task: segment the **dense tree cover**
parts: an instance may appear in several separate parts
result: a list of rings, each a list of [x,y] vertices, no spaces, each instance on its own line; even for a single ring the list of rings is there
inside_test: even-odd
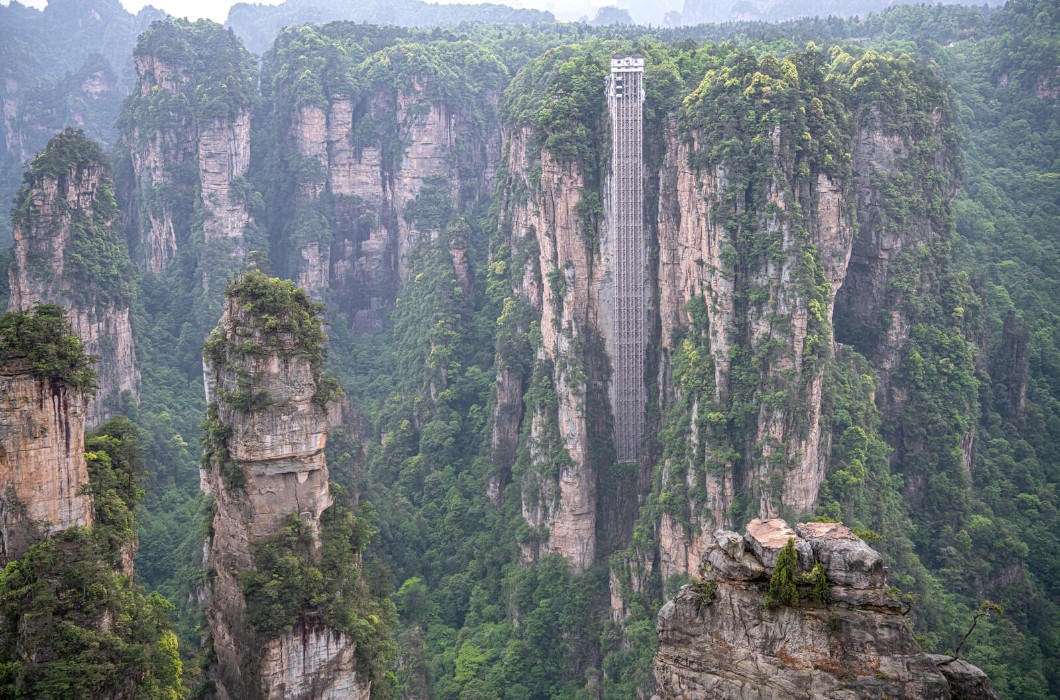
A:
[[[361,554],[374,534],[368,521],[355,515],[348,502],[350,496],[340,487],[332,486],[335,503],[322,514],[318,555],[314,536],[294,512],[290,515],[284,527],[266,539],[253,543],[255,569],[240,574],[240,585],[247,604],[246,613],[249,624],[266,639],[275,637],[300,623],[309,627],[318,621],[347,636],[355,643],[359,669],[374,680],[373,696],[384,697],[390,692],[389,679],[395,652],[391,635],[391,626],[396,616],[393,601],[375,596],[365,581],[361,565]]]
[[[230,8],[227,24],[237,32],[251,51],[260,54],[265,51],[285,26],[330,22],[337,20],[360,24],[428,27],[434,25],[448,25],[470,22],[523,25],[553,21],[551,13],[530,9],[518,9],[500,4],[439,4],[423,2],[419,0],[371,0],[354,4],[328,1],[287,0],[274,6],[267,6],[239,3]]]
[[[84,353],[81,343],[70,327],[63,308],[53,304],[39,304],[32,311],[20,312],[7,312],[0,319],[0,355],[5,359],[24,357],[29,360],[33,372],[39,376],[90,392],[95,388],[96,375],[92,367],[97,358]]]
[[[176,637],[169,624],[174,606],[157,593],[147,594],[120,570],[136,542],[135,507],[144,495],[140,483],[146,472],[136,427],[124,417],[114,417],[86,437],[85,446],[89,475],[87,489],[93,498],[94,523],[91,527],[70,529],[32,546],[21,559],[8,563],[0,575],[0,696],[7,698],[82,698],[120,695],[157,700],[176,700],[183,697],[183,670]]]

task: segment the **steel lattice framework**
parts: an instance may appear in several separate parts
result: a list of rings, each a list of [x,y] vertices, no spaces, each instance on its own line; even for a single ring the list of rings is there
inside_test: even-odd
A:
[[[611,60],[611,71],[607,89],[612,138],[612,157],[610,189],[609,243],[614,246],[612,258],[615,266],[614,340],[615,354],[613,358],[614,440],[617,462],[634,462],[638,459],[647,399],[644,376],[647,335],[646,246],[643,217],[643,87],[644,57],[638,53],[631,56],[614,55]]]

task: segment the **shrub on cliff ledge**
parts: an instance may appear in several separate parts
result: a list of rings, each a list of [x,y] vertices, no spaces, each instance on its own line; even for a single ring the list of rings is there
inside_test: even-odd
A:
[[[34,374],[90,392],[96,387],[96,376],[91,366],[98,358],[84,353],[80,341],[73,333],[63,308],[54,304],[39,304],[30,312],[9,312],[0,317],[0,359],[27,357],[31,363]]]
[[[348,497],[341,487],[331,485],[336,502],[322,514],[318,557],[313,533],[295,512],[291,514],[282,528],[268,537],[254,543],[255,569],[240,573],[239,580],[246,603],[246,619],[264,639],[273,638],[292,628],[299,622],[309,625],[320,623],[349,636],[357,645],[357,657],[362,668],[373,667],[372,678],[383,678],[392,653],[389,628],[396,614],[392,601],[374,598],[361,571],[361,555],[373,533],[371,525],[363,518],[357,517],[347,503]]]

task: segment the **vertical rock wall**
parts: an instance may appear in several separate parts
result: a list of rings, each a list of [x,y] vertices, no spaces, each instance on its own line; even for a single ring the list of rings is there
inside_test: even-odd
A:
[[[321,515],[332,503],[324,452],[328,425],[326,407],[316,400],[319,372],[297,331],[271,334],[261,312],[247,307],[248,299],[229,296],[219,325],[208,342],[204,369],[214,444],[208,448],[208,464],[202,475],[202,487],[217,503],[206,556],[213,575],[208,593],[207,615],[216,662],[211,671],[219,698],[318,699],[367,698],[372,683],[358,675],[354,655],[357,647],[349,638],[307,618],[275,638],[262,639],[246,619],[246,602],[240,584],[240,573],[255,570],[254,545],[281,529],[293,513],[306,526],[318,550]]]
[[[276,207],[270,224],[275,262],[317,299],[330,289],[338,312],[345,314],[354,334],[380,330],[381,310],[392,306],[407,275],[409,253],[419,239],[438,237],[451,215],[467,213],[487,198],[500,155],[500,134],[495,113],[499,92],[488,83],[508,77],[502,65],[489,52],[474,46],[422,42],[414,52],[391,46],[382,50],[364,46],[369,55],[361,64],[346,49],[320,54],[323,45],[350,30],[353,44],[364,40],[356,31],[333,26],[326,39],[304,27],[284,31],[265,59],[265,75],[272,74],[272,115],[275,125],[274,167],[286,171],[285,182],[275,184],[275,197],[284,203]],[[321,90],[309,90],[284,61],[306,61],[315,56],[332,63]],[[442,66],[474,60],[480,68],[475,75],[442,71]]]
[[[9,274],[11,294],[9,305],[10,311],[28,311],[39,303],[55,303],[67,308],[69,321],[88,354],[97,355],[98,389],[87,405],[87,424],[94,426],[116,411],[124,397],[139,398],[140,374],[136,362],[130,317],[131,271],[123,241],[117,231],[117,213],[110,170],[98,146],[81,133],[69,130],[53,138],[45,152],[31,165],[29,178],[20,193],[14,219],[14,261]]]
[[[189,89],[191,79],[186,68],[148,53],[138,53],[134,58],[139,83],[137,96],[132,97],[127,108],[135,114],[123,128],[121,147],[128,153],[131,181],[125,184],[131,191],[123,193],[123,219],[129,231],[131,245],[137,263],[153,274],[161,274],[167,262],[175,256],[178,246],[178,230],[182,239],[186,234],[185,229],[190,223],[179,200],[192,197],[191,182],[187,175],[196,158],[194,117],[189,105],[181,104],[182,95]],[[155,104],[168,112],[165,127],[135,118],[137,104],[145,106]]]
[[[218,25],[177,20],[154,25],[140,37],[134,55],[139,86],[126,103],[119,123],[121,134],[119,145],[123,220],[135,261],[145,270],[158,276],[182,249],[198,258],[201,289],[220,291],[234,270],[240,267],[248,250],[247,234],[253,225],[249,202],[254,196],[245,179],[250,165],[250,111],[255,96],[256,78],[253,62],[237,39]],[[202,248],[189,248],[201,216]]]
[[[529,463],[525,466],[522,488],[522,512],[527,522],[536,532],[548,531],[547,539],[535,545],[524,545],[524,556],[531,561],[544,552],[560,554],[570,559],[572,569],[581,571],[593,565],[596,554],[596,468],[589,450],[589,427],[587,419],[588,376],[586,372],[585,338],[595,331],[599,298],[603,284],[599,249],[593,250],[576,213],[584,180],[574,165],[556,161],[549,152],[531,152],[531,130],[524,128],[510,131],[506,137],[508,170],[506,213],[510,220],[513,249],[529,251],[523,270],[515,270],[516,291],[539,315],[540,345],[536,350],[535,380],[553,398],[536,406],[527,405]],[[527,188],[525,174],[540,164],[540,184],[532,192]],[[500,427],[496,430],[498,441],[510,427]],[[499,385],[498,396],[504,396],[510,389]]]
[[[82,392],[59,381],[37,376],[27,358],[0,358],[0,508],[0,561],[7,562],[22,556],[37,539],[72,527],[92,525],[93,519],[92,498],[81,490],[89,481],[84,452],[84,435],[86,402]]]
[[[899,314],[898,303],[884,293],[895,273],[887,267],[891,253],[927,245],[941,237],[938,212],[910,213],[904,227],[881,212],[893,207],[886,194],[889,180],[907,182],[912,171],[946,169],[945,142],[927,130],[879,120],[879,97],[839,87],[849,66],[827,66],[821,54],[810,52],[781,61],[769,58],[710,74],[665,123],[645,123],[648,159],[657,148],[657,216],[648,226],[659,246],[650,298],[658,303],[657,390],[662,427],[651,460],[658,459],[651,497],[658,507],[651,519],[656,548],[636,554],[638,574],[694,575],[708,532],[749,518],[813,513],[832,449],[830,431],[823,417],[824,384],[835,346],[834,315],[873,319],[884,306]],[[610,369],[597,361],[613,357],[614,260],[609,257],[607,175],[601,174],[602,211],[595,221],[584,198],[588,180],[573,162],[556,160],[542,145],[566,135],[560,122],[543,135],[532,126],[507,125],[501,225],[513,252],[512,290],[530,309],[541,333],[531,377],[500,356],[491,450],[499,473],[491,484],[491,497],[499,501],[504,464],[514,459],[513,435],[524,441],[522,500],[524,518],[544,539],[524,546],[526,559],[548,550],[569,557],[575,570],[592,564],[600,531],[601,474],[612,465],[594,431],[613,414],[610,402],[592,399],[593,387],[607,385]],[[884,387],[908,334],[897,317],[870,357],[878,363]],[[906,106],[905,123],[933,125],[937,133],[947,124],[942,97]],[[928,176],[909,184],[915,197],[944,206],[953,193]],[[650,69],[645,82],[650,107],[653,89]],[[514,398],[525,386],[523,406]]]

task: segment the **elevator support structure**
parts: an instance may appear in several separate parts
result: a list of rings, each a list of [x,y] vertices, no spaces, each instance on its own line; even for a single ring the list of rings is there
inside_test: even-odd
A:
[[[614,443],[617,463],[638,462],[645,419],[647,397],[645,383],[645,362],[648,338],[647,247],[644,222],[644,170],[643,153],[644,55],[635,53],[628,56],[617,54],[612,56],[607,88],[612,144],[609,197],[608,240],[611,245],[615,284],[613,314],[614,348],[612,379],[614,419]]]

